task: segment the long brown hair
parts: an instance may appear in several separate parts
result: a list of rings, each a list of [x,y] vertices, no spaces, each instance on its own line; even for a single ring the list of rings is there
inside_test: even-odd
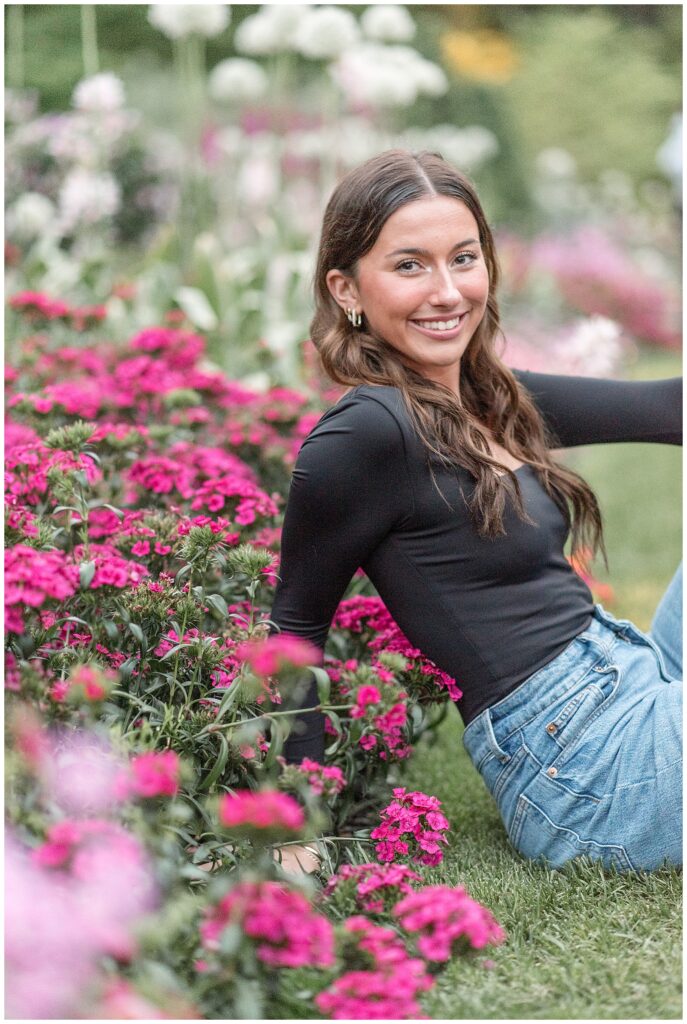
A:
[[[472,182],[435,153],[389,150],[349,172],[335,188],[325,211],[314,281],[315,311],[310,333],[327,376],[340,385],[380,384],[398,387],[419,437],[427,448],[430,473],[432,455],[445,466],[465,468],[476,481],[469,505],[479,533],[486,538],[504,534],[503,518],[506,495],[510,496],[520,517],[528,521],[516,475],[491,455],[484,426],[511,455],[534,468],[543,487],[563,512],[571,529],[573,553],[585,548],[604,551],[601,514],[593,491],[578,474],[555,462],[548,449],[556,443],[548,434],[541,416],[525,390],[495,353],[495,339],[501,332],[496,292],[499,280],[499,269],[492,235]],[[460,362],[460,399],[447,387],[424,377],[403,363],[396,349],[369,330],[366,320],[362,329],[352,326],[327,287],[327,273],[334,268],[355,279],[358,260],[373,247],[387,219],[404,204],[436,194],[460,199],[475,217],[489,278],[489,292],[485,313]]]

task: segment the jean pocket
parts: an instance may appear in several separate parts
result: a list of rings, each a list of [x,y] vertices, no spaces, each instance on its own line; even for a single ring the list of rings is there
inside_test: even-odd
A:
[[[521,855],[529,859],[542,862],[551,867],[559,868],[572,859],[583,856],[602,861],[605,867],[626,871],[633,870],[633,865],[623,845],[605,842],[601,843],[570,828],[558,825],[535,803],[526,796],[521,794],[509,832],[509,837],[512,844]]]
[[[548,718],[544,726],[544,731],[552,742],[549,756],[543,760],[551,767],[569,756],[573,746],[588,728],[608,706],[615,694],[620,680],[620,673],[616,665],[598,665],[592,670],[596,675],[595,680],[590,682],[570,698]]]

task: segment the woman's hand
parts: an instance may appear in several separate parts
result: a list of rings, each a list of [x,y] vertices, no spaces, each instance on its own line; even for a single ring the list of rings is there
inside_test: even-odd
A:
[[[304,873],[310,874],[318,870],[321,865],[321,858],[315,846],[292,844],[281,847],[276,847],[273,852],[274,859],[279,862],[286,873],[296,875]]]

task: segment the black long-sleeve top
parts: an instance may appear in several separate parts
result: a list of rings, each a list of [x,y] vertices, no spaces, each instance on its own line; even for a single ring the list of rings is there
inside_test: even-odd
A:
[[[464,695],[457,704],[465,724],[555,657],[589,624],[593,609],[593,596],[563,554],[569,528],[560,510],[543,489],[534,470],[526,464],[515,470],[531,525],[520,519],[508,497],[504,514],[505,536],[480,538],[467,506],[475,481],[466,470],[446,468],[434,460],[432,468],[447,505],[431,481],[426,448],[414,430],[399,391],[391,386],[357,385],[324,414],[302,444],[294,469],[283,523],[280,571],[271,616],[277,630],[308,639],[322,652],[335,611],[355,571],[361,566],[408,640],[457,682]],[[556,447],[624,441],[681,443],[681,379],[635,382],[595,379],[514,371],[541,413]],[[324,715],[315,711],[300,716],[285,748],[286,761],[297,762],[306,756],[322,761],[324,748]],[[314,679],[301,707],[318,704]]]

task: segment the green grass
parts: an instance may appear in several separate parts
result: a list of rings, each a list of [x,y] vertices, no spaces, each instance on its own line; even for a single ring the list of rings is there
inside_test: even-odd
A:
[[[460,717],[452,710],[431,747],[420,745],[403,778],[403,784],[438,796],[451,823],[454,843],[440,868],[428,873],[427,881],[465,886],[470,894],[491,909],[508,934],[507,942],[470,960],[453,960],[427,998],[427,1011],[434,1019],[675,1019],[681,1017],[681,871],[667,870],[650,874],[605,874],[597,864],[578,862],[557,873],[524,861],[510,847],[493,800],[463,750]],[[607,606],[616,616],[632,618],[641,628],[648,628],[656,602],[676,567],[681,551],[681,449],[665,446],[628,444],[592,447],[574,453],[574,466],[595,488],[605,515],[610,574],[596,573],[614,586],[615,601]],[[681,372],[676,357],[662,354],[642,358],[635,367],[637,377],[667,376]],[[495,962],[493,969],[484,968],[486,958]]]

